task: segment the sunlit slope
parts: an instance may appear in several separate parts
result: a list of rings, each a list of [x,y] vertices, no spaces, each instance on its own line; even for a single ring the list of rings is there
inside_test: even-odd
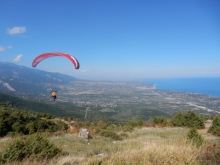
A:
[[[43,102],[26,99],[22,99],[22,98],[10,95],[0,92],[0,104],[5,104],[11,106],[12,108],[14,107],[22,109],[28,110],[45,113],[49,113],[56,116],[61,116],[78,118],[82,118],[82,114],[80,114],[80,110],[83,108],[73,106],[69,107],[60,106],[52,102],[53,103],[49,104]]]
[[[39,101],[29,99],[25,99],[0,92],[0,104],[4,104],[19,108],[38,112],[49,113],[56,116],[65,117],[77,118],[82,120],[85,121],[97,121],[102,120],[110,122],[122,123],[126,122],[130,120],[147,120],[154,117],[155,116],[166,116],[168,117],[169,115],[165,113],[160,111],[147,109],[135,110],[133,111],[124,109],[120,110],[108,111],[104,111],[103,113],[102,108],[92,107],[86,113],[86,107],[83,107],[75,106],[71,104],[62,105],[53,101],[46,103]]]
[[[33,94],[38,95],[41,93],[45,94],[48,88],[49,88],[53,87],[53,83],[55,85],[60,85],[60,84],[64,85],[68,84],[73,81],[78,80],[74,77],[58,73],[47,72],[33,68],[30,68],[23,66],[18,65],[11,63],[0,62],[0,90],[7,92],[12,92],[16,94],[19,93],[25,95],[29,94],[29,95]]]

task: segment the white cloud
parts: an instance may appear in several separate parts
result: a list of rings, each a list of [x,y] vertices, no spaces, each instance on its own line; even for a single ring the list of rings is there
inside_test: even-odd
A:
[[[13,47],[11,46],[7,46],[7,49],[11,49]]]
[[[0,52],[3,52],[7,50],[5,49],[11,49],[12,47],[13,46],[9,46],[5,47],[0,45]]]
[[[4,52],[5,50],[6,49],[2,46],[0,46],[0,52]]]
[[[17,27],[9,28],[7,29],[7,33],[11,35],[22,33],[26,32],[26,27],[19,26]]]
[[[22,60],[22,56],[24,55],[20,54],[18,55],[16,55],[18,56],[14,58],[13,61],[16,62],[20,62]]]

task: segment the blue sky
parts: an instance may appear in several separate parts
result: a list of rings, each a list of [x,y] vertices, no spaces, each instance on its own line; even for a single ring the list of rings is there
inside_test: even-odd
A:
[[[182,77],[220,76],[220,0],[101,0],[34,0],[30,1],[24,0],[8,0],[6,1],[0,1],[0,61],[5,62],[12,62],[24,66],[30,67],[34,58],[38,55],[47,52],[56,52],[56,51],[68,53],[77,58],[80,63],[80,69],[76,70],[72,64],[65,58],[59,57],[49,58],[41,62],[35,69],[63,73],[79,78],[91,80],[137,80],[149,78]]]

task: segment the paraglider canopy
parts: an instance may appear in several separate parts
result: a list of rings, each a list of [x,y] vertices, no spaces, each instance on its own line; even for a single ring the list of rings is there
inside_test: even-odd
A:
[[[34,59],[32,63],[32,67],[36,67],[39,63],[45,59],[50,57],[59,56],[66,57],[68,59],[74,64],[75,68],[75,69],[79,69],[80,65],[77,59],[69,54],[65,53],[57,52],[51,52],[47,53],[44,53],[39,55]]]

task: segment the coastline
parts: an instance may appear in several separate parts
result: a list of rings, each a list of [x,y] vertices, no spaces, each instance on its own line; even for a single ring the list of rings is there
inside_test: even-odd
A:
[[[205,77],[201,78],[181,78],[163,79],[158,79],[144,80],[143,83],[152,84],[154,89],[165,90],[178,92],[197,93],[195,94],[209,95],[211,96],[220,98],[220,77]]]

